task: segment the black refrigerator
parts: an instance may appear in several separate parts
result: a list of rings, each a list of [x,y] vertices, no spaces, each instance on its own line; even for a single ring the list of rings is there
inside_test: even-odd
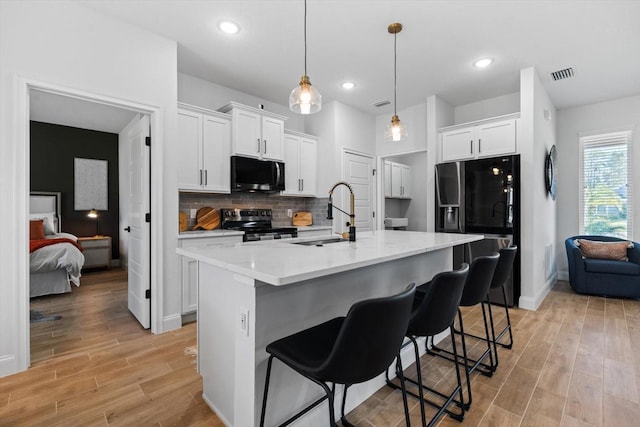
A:
[[[520,295],[520,155],[512,155],[457,162],[436,164],[436,231],[460,233],[483,234],[486,239],[454,248],[454,269],[464,262],[469,263],[478,256],[491,254],[506,246],[517,245],[519,249],[514,264],[512,276],[506,289],[508,305],[512,306],[516,304]],[[502,303],[501,291],[490,293],[491,300],[497,303]]]

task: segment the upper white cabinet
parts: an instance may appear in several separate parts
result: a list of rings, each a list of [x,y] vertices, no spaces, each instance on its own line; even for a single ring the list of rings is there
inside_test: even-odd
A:
[[[411,198],[411,167],[407,165],[389,161],[384,161],[385,197],[390,198],[403,198],[407,199]]]
[[[188,108],[182,103],[178,109],[178,141],[180,148],[177,153],[178,175],[178,188],[182,190],[220,192],[225,193],[230,193],[230,163],[229,158],[231,154],[231,123],[228,115],[217,112],[194,108]]]
[[[317,188],[317,147],[318,141],[316,137],[292,131],[286,130],[284,136],[285,187],[287,189],[280,194],[284,195],[307,196],[315,197]]]
[[[470,126],[460,127],[450,130],[446,130],[441,133],[441,161],[453,161],[495,156],[514,153],[516,152],[516,131],[517,119],[510,119],[508,120],[493,121]]]
[[[232,119],[232,151],[234,155],[273,160],[284,161],[284,122],[287,117],[267,112],[263,110],[232,102],[219,110],[225,113],[230,112]]]

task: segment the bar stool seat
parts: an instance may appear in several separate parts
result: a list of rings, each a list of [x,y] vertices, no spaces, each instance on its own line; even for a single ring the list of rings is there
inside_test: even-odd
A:
[[[459,330],[453,329],[456,334],[461,336],[463,353],[462,357],[435,345],[432,338],[432,345],[430,349],[427,344],[427,352],[461,364],[465,367],[465,372],[467,387],[468,400],[465,404],[466,409],[470,408],[472,401],[470,374],[477,370],[487,376],[492,376],[497,366],[497,361],[494,356],[491,346],[491,338],[484,305],[481,303],[487,347],[477,359],[472,359],[468,357],[462,314],[458,307],[458,318]],[[499,253],[491,255],[478,257],[472,261],[460,301],[460,307],[468,307],[477,305],[484,301],[489,290],[499,258]],[[489,363],[484,362],[488,357]]]
[[[406,392],[419,399],[423,426],[432,426],[438,421],[440,416],[446,412],[453,418],[459,421],[463,420],[465,412],[462,393],[462,384],[459,364],[454,362],[457,382],[457,386],[447,393],[427,386],[422,382],[421,363],[416,337],[426,337],[438,334],[448,328],[451,336],[454,355],[458,357],[453,326],[469,269],[468,264],[463,264],[459,270],[437,274],[421,293],[415,295],[411,318],[406,334],[409,339],[406,345],[412,342],[416,359],[416,367],[417,381],[407,378],[406,380],[418,386],[418,395]],[[427,424],[424,405],[425,403],[439,409]],[[444,399],[444,403],[437,403],[424,397],[424,389]],[[460,412],[453,412],[447,408],[452,402],[460,408]],[[390,380],[387,374],[387,385],[393,388],[400,388]]]
[[[348,386],[367,381],[384,372],[398,354],[408,325],[416,286],[411,283],[403,292],[389,297],[369,299],[353,304],[346,317],[335,318],[318,325],[275,341],[267,346],[266,350],[269,355],[262,408],[260,426],[264,426],[270,377],[273,359],[278,359],[295,371],[324,388],[325,395],[279,425],[288,425],[327,399],[329,408],[329,424],[335,427],[334,412],[335,384],[344,384],[344,388],[341,412],[341,420],[344,426],[351,426],[344,414]],[[409,417],[403,378],[401,378],[406,422],[409,426]],[[399,356],[396,360],[398,369],[402,369]]]
[[[510,320],[509,311],[506,294],[506,286],[513,270],[514,261],[518,250],[517,245],[499,249],[500,258],[493,277],[490,289],[501,289],[506,320],[506,324],[500,332],[496,335],[492,309],[493,304],[488,295],[485,303],[488,308],[489,315],[492,334],[492,340],[495,356],[497,361],[497,345],[507,349],[511,349],[513,345],[513,334]],[[485,339],[485,338],[468,333],[466,335],[479,339]],[[504,342],[501,340],[508,331],[508,341]]]

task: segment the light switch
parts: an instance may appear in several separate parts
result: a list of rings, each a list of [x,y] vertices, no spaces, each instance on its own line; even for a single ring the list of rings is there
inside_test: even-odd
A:
[[[197,214],[197,210],[195,209],[190,209],[190,217],[191,219],[195,219]]]

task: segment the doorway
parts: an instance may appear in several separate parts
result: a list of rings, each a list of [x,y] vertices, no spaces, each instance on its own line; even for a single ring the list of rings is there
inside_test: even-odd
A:
[[[343,180],[349,183],[353,189],[355,196],[355,223],[357,231],[370,231],[375,229],[375,221],[376,191],[374,171],[375,169],[375,158],[371,155],[344,150],[343,155]],[[343,190],[341,194],[342,206],[346,207],[349,206],[349,197],[348,192]],[[336,231],[342,232],[346,230],[346,225],[344,228]],[[346,221],[338,222],[338,224],[346,224]]]
[[[26,105],[25,126],[27,130],[31,119],[74,127],[93,128],[117,125],[110,131],[130,140],[133,134],[144,143],[151,129],[159,129],[156,109],[150,107],[90,94],[38,84],[25,83]],[[137,270],[135,279],[137,294],[142,293],[145,307],[140,323],[146,328],[151,327],[153,333],[158,322],[151,318],[162,314],[155,312],[156,300],[152,308],[152,301],[143,297],[150,294],[153,259],[151,255],[151,227],[147,222],[146,233],[141,233],[136,245],[145,254],[138,254],[138,259],[144,262]],[[151,156],[147,150],[146,155],[137,156],[138,165],[133,168],[141,172],[137,177],[138,189],[135,200],[144,199],[144,203],[137,203],[135,208],[129,203],[126,218],[132,222],[131,218],[146,218],[137,211],[143,209],[146,213],[150,212],[151,199],[150,176],[150,168]],[[24,357],[29,367],[30,323],[27,319],[25,326],[18,329],[26,336]],[[31,188],[29,174],[30,147],[26,154],[26,190]],[[119,225],[121,241],[127,242],[127,234],[123,229],[129,225],[123,223],[121,217]],[[29,303],[29,280],[27,276],[24,290],[19,293],[27,296],[27,307]],[[133,167],[129,164],[120,166],[120,170],[128,172]],[[41,114],[45,114],[48,109],[51,119],[44,119]],[[140,276],[147,283],[146,288],[140,285]],[[29,135],[28,130],[25,139],[29,148]],[[131,250],[125,250],[125,257],[130,256]],[[129,200],[130,189],[124,195]],[[127,187],[132,188],[129,184],[132,180],[128,178]],[[132,282],[126,273],[127,283]],[[139,270],[144,270],[145,274],[140,274]],[[28,202],[28,193],[24,197]],[[143,124],[135,127],[134,123]],[[138,301],[134,306],[141,306]],[[120,241],[113,244],[120,245]],[[124,262],[127,267],[130,263]]]

